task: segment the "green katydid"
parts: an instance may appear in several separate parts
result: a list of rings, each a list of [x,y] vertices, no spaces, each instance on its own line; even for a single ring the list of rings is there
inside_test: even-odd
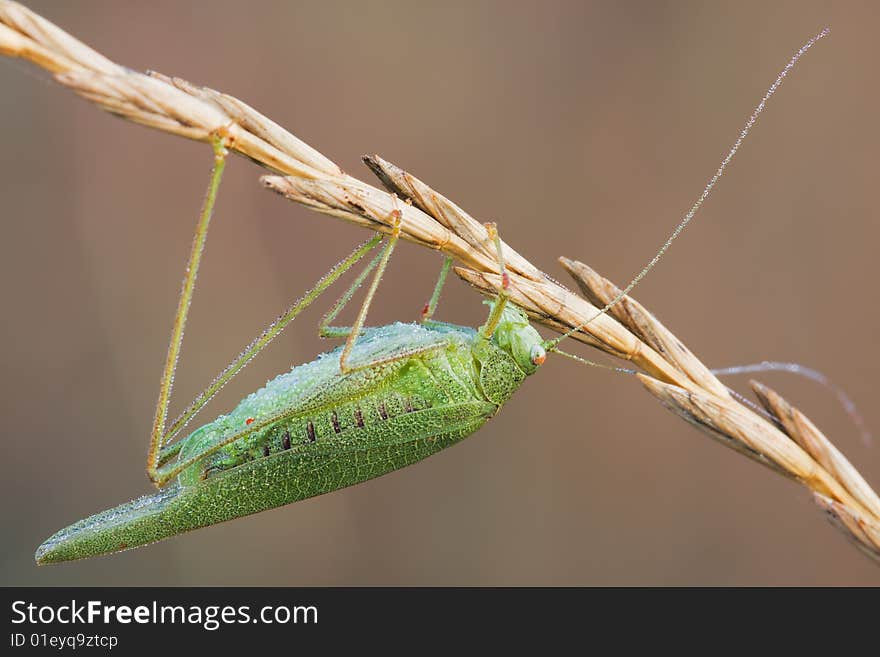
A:
[[[199,220],[175,320],[150,445],[147,473],[161,491],[92,516],[57,533],[36,550],[38,564],[83,558],[144,545],[175,534],[271,508],[362,482],[422,459],[472,434],[497,412],[528,375],[535,372],[553,345],[543,340],[522,312],[509,303],[506,289],[500,289],[485,324],[477,330],[431,320],[452,261],[447,258],[420,324],[396,324],[372,328],[363,327],[369,305],[399,236],[400,215],[395,209],[394,227],[383,250],[366,267],[321,323],[320,332],[323,337],[346,337],[345,345],[274,379],[241,402],[236,409],[199,428],[184,439],[170,443],[201,407],[278,333],[329,286],[382,241],[379,235],[366,242],[330,271],[306,295],[273,323],[202,393],[166,432],[166,413],[184,327],[226,153],[221,141],[215,140],[215,165],[205,205]],[[353,327],[331,327],[331,323],[372,271],[376,271]],[[498,232],[490,224],[489,237],[494,241],[505,280]]]
[[[400,234],[400,211],[393,210],[392,230],[382,250],[368,264],[319,325],[322,337],[346,338],[345,345],[281,375],[239,403],[235,409],[174,442],[191,419],[239,371],[313,301],[384,239],[380,234],[358,247],[253,341],[166,431],[167,410],[184,328],[226,156],[222,134],[214,138],[215,164],[205,204],[198,222],[171,335],[150,442],[147,472],[160,491],[92,516],[59,531],[36,550],[36,562],[43,564],[96,556],[145,545],[170,536],[353,485],[419,461],[472,434],[495,415],[527,377],[537,371],[549,352],[561,353],[557,344],[585,326],[575,327],[556,340],[543,340],[524,314],[510,302],[500,240],[493,225],[487,225],[489,239],[494,242],[502,280],[485,323],[478,330],[432,320],[452,260],[447,257],[420,323],[364,328],[367,311]],[[806,49],[825,34],[824,30],[797,53],[759,104],[717,172],[659,252],[619,296],[600,310],[592,319],[616,304],[649,272],[702,205],[780,81]],[[353,327],[329,326],[372,271],[373,276]]]

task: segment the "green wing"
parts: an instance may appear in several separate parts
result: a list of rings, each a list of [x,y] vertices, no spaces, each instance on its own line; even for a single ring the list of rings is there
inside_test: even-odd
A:
[[[286,504],[356,484],[419,461],[459,441],[477,430],[496,410],[496,405],[483,402],[469,402],[415,412],[389,419],[388,440],[362,438],[334,443],[305,452],[281,452],[266,458],[249,462],[207,480],[200,485],[185,487],[173,485],[154,495],[146,496],[87,518],[57,533],[39,547],[35,556],[38,563],[60,562],[115,552],[151,543],[170,536]]]

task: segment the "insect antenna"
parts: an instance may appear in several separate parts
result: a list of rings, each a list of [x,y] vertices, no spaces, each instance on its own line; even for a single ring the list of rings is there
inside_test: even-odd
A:
[[[585,322],[571,329],[560,337],[548,342],[547,351],[554,351],[558,343],[584,328],[601,315],[605,314],[625,297],[655,267],[674,241],[684,230],[710,195],[714,187],[748,135],[767,103],[802,56],[818,41],[829,34],[830,30],[827,26],[803,45],[793,56],[768,89],[746,122],[739,135],[716,171],[704,188],[701,194],[648,264],[641,270],[619,294]]]
[[[635,369],[623,368],[609,365],[592,361],[564,351],[558,348],[553,350],[555,353],[570,359],[592,367],[609,370],[619,373],[631,375],[635,375],[639,372]]]
[[[864,444],[869,445],[873,443],[873,437],[855,403],[842,388],[831,380],[822,372],[796,363],[772,361],[762,361],[761,363],[741,365],[723,368],[711,369],[712,374],[719,376],[735,375],[765,372],[788,372],[811,380],[820,384],[831,391],[836,397],[839,403],[859,431]]]

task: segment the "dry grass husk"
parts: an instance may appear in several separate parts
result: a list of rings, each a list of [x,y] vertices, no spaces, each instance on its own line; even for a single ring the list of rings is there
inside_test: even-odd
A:
[[[216,135],[223,136],[228,147],[273,172],[262,178],[263,185],[298,203],[378,232],[389,233],[392,209],[401,210],[403,239],[454,257],[458,275],[484,294],[494,295],[500,283],[499,266],[485,227],[461,208],[412,175],[374,154],[364,160],[388,191],[384,191],[349,176],[325,156],[237,98],[156,73],[143,74],[119,66],[16,2],[0,0],[0,54],[26,59],[53,73],[56,80],[90,101],[122,118],[195,140],[209,141]],[[617,297],[619,289],[582,263],[561,257],[560,263],[579,285],[584,298],[560,285],[508,245],[503,245],[513,301],[539,323],[561,333],[589,322],[573,337],[641,369],[639,380],[665,407],[732,449],[807,487],[835,526],[868,556],[880,562],[880,499],[852,465],[801,411],[790,405],[778,393],[755,381],[751,384],[767,416],[739,401],[676,337],[640,304],[627,295],[606,314],[597,315],[598,309]]]

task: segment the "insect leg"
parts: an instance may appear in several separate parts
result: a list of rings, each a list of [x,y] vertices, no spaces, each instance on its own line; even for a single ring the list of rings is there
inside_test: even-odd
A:
[[[507,292],[509,285],[509,276],[506,271],[500,239],[498,235],[497,226],[493,223],[487,223],[486,226],[488,233],[489,239],[495,243],[501,276],[501,287],[498,291],[496,299],[486,323],[478,330],[481,336],[488,339],[493,335],[501,319],[505,307],[509,298],[509,293]]]
[[[322,319],[319,325],[319,336],[323,338],[346,338],[351,334],[353,327],[344,327],[330,326],[330,324],[338,315],[351,299],[355,292],[360,288],[367,276],[376,266],[382,257],[381,253],[369,263],[346,292],[342,295],[334,306]],[[444,260],[440,274],[429,302],[423,308],[420,319],[421,323],[428,322],[434,314],[444,285],[454,259],[448,256]]]
[[[333,308],[324,316],[319,324],[318,337],[327,338],[346,338],[351,332],[353,327],[338,327],[330,326],[330,324],[347,304],[355,293],[363,283],[370,272],[374,269],[384,254],[380,253],[370,262],[358,276],[350,287],[337,301]]]
[[[160,390],[151,431],[147,463],[147,469],[149,476],[153,481],[160,450],[164,443],[168,406],[173,385],[173,380],[179,358],[185,325],[195,285],[197,275],[217,194],[228,154],[221,135],[215,135],[212,141],[214,153],[214,162],[207,194],[198,220],[175,316],[164,368],[160,382]]]
[[[361,370],[387,364],[436,351],[446,349],[449,345],[445,341],[428,346],[409,349],[404,349],[393,355],[350,366],[346,369],[346,373],[350,373],[357,372]]]
[[[165,442],[177,434],[200,409],[232,378],[242,369],[303,310],[311,304],[326,289],[379,243],[381,236],[377,235],[357,248],[345,259],[339,263],[299,300],[293,304],[240,353],[188,407],[172,425],[166,437]],[[179,442],[162,450],[155,464],[157,468],[167,462],[179,452],[183,443]],[[158,477],[153,481],[161,485],[169,480],[169,476],[166,470],[153,471]],[[264,423],[249,428],[248,433],[261,428]]]
[[[421,314],[420,322],[424,323],[432,318],[436,310],[439,300],[441,292],[453,262],[453,258],[448,256],[444,259],[440,274],[429,302],[424,307]]]
[[[400,210],[396,208],[392,211],[392,231],[389,237],[388,242],[379,259],[376,271],[363,303],[354,324],[349,333],[340,358],[340,371],[346,373],[350,371],[347,365],[347,360],[355,342],[363,326],[368,310],[393,250],[400,236],[401,216]]]

